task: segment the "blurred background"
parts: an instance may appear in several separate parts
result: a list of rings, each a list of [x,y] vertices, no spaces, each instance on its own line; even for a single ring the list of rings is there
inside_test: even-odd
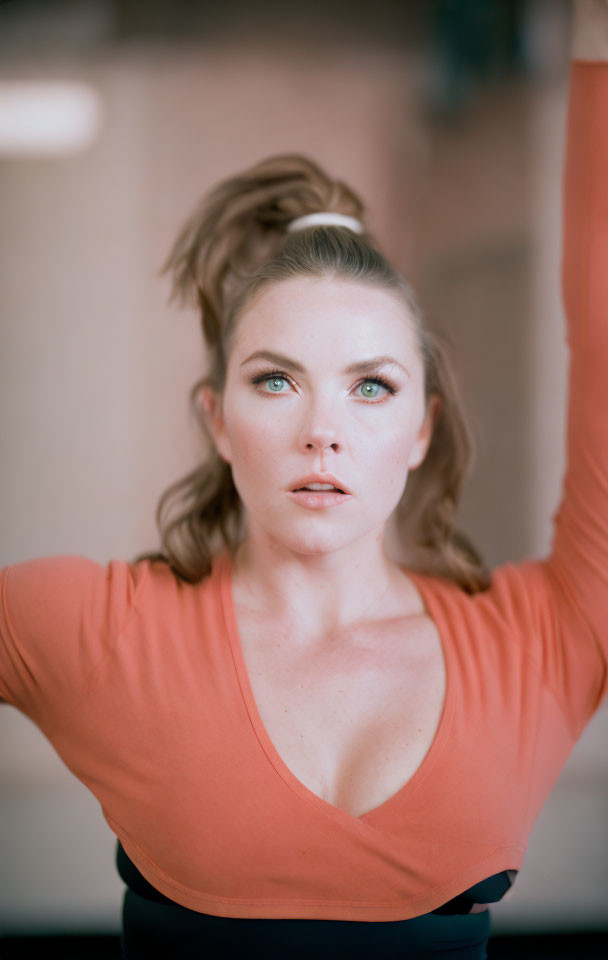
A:
[[[274,152],[304,152],[357,189],[368,203],[373,233],[415,288],[429,323],[449,337],[478,445],[477,462],[464,497],[460,520],[493,565],[546,553],[561,488],[564,458],[567,359],[559,284],[561,192],[570,8],[565,0],[434,0],[423,2],[181,0],[1,0],[0,7],[0,241],[2,496],[0,506],[0,565],[49,554],[79,553],[103,563],[158,546],[154,515],[160,493],[198,461],[200,447],[187,407],[187,392],[205,361],[197,316],[167,304],[168,282],[158,271],[177,230],[202,193],[221,179]],[[0,710],[0,929],[6,949],[20,950],[21,935],[98,934],[101,954],[87,938],[81,956],[117,956],[123,884],[114,868],[115,841],[95,799],[63,765],[36,726],[9,705]],[[608,929],[608,711],[603,707],[584,731],[537,823],[513,894],[492,909],[491,957],[512,956],[516,935],[525,936],[539,956],[594,956]],[[561,934],[561,948],[540,936]]]

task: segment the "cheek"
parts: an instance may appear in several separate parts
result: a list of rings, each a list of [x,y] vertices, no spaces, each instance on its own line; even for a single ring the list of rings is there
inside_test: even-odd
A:
[[[420,427],[423,420],[423,406],[414,413],[410,410],[404,411],[403,417],[394,420],[375,433],[372,443],[372,450],[365,458],[373,472],[376,485],[381,488],[391,497],[401,495],[409,474],[411,457],[417,443]]]
[[[423,418],[423,408],[417,401],[394,404],[385,416],[379,417],[370,425],[370,429],[361,434],[362,441],[373,445],[386,456],[398,463],[407,463],[408,457],[412,447],[416,441]]]
[[[231,448],[233,464],[239,463],[259,469],[266,465],[270,471],[277,459],[272,455],[285,444],[289,430],[288,420],[270,416],[258,403],[245,400],[226,409],[227,430]],[[273,401],[266,401],[269,405]]]
[[[412,436],[413,432],[404,430],[398,433],[393,430],[375,437],[372,446],[371,455],[367,458],[369,463],[373,463],[374,473],[379,475],[383,479],[385,486],[391,486],[393,482],[403,482],[407,473],[409,456],[413,440]]]

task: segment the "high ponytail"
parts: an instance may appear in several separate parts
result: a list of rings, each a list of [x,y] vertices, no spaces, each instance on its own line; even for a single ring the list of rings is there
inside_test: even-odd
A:
[[[472,443],[446,350],[435,334],[425,329],[409,284],[386,260],[364,225],[364,204],[346,184],[330,179],[316,163],[300,155],[274,156],[221,183],[208,193],[180,231],[163,268],[172,276],[171,297],[198,307],[209,358],[208,372],[190,390],[190,403],[206,444],[202,464],[163,492],[155,514],[163,551],[138,555],[133,562],[145,559],[167,562],[178,579],[196,584],[210,573],[213,554],[223,545],[233,554],[243,535],[243,505],[233,482],[231,468],[216,451],[200,402],[202,387],[209,387],[219,396],[223,392],[231,346],[241,311],[255,293],[266,285],[301,276],[337,276],[389,289],[401,297],[414,324],[425,373],[425,397],[439,396],[440,408],[425,461],[410,475],[396,514],[398,532],[412,569],[452,579],[470,594],[488,587],[490,577],[477,550],[455,527],[456,508],[472,455]],[[357,218],[365,227],[359,235],[342,226],[315,226],[289,233],[286,226],[295,218],[327,210]]]
[[[172,298],[200,307],[203,332],[208,346],[213,346],[219,337],[226,334],[225,326],[237,291],[261,267],[275,258],[284,245],[287,224],[297,217],[322,210],[340,212],[359,218],[363,212],[361,201],[344,183],[332,180],[312,161],[298,155],[286,155],[266,159],[243,173],[220,183],[206,195],[180,232],[162,269],[172,274]]]

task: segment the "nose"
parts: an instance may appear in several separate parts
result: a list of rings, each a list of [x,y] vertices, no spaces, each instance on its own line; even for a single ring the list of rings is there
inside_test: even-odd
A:
[[[318,443],[311,442],[307,443],[307,450],[316,449],[323,451],[327,447],[337,452],[339,448],[338,444],[334,442],[328,444],[319,442]]]
[[[301,444],[307,451],[314,450],[323,451],[327,448],[337,452],[341,446],[337,438],[336,428],[325,420],[311,423],[302,431],[301,438]]]

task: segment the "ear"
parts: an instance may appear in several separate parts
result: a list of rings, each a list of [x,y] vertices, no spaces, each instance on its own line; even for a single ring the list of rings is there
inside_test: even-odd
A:
[[[223,417],[221,400],[209,385],[205,385],[199,391],[200,402],[204,412],[206,422],[209,429],[218,452],[222,458],[229,463],[231,462],[229,441],[225,429],[225,425]]]
[[[438,418],[441,408],[441,399],[437,394],[433,394],[429,399],[424,418],[411,451],[408,461],[408,469],[415,469],[422,464],[430,445],[434,426]]]

